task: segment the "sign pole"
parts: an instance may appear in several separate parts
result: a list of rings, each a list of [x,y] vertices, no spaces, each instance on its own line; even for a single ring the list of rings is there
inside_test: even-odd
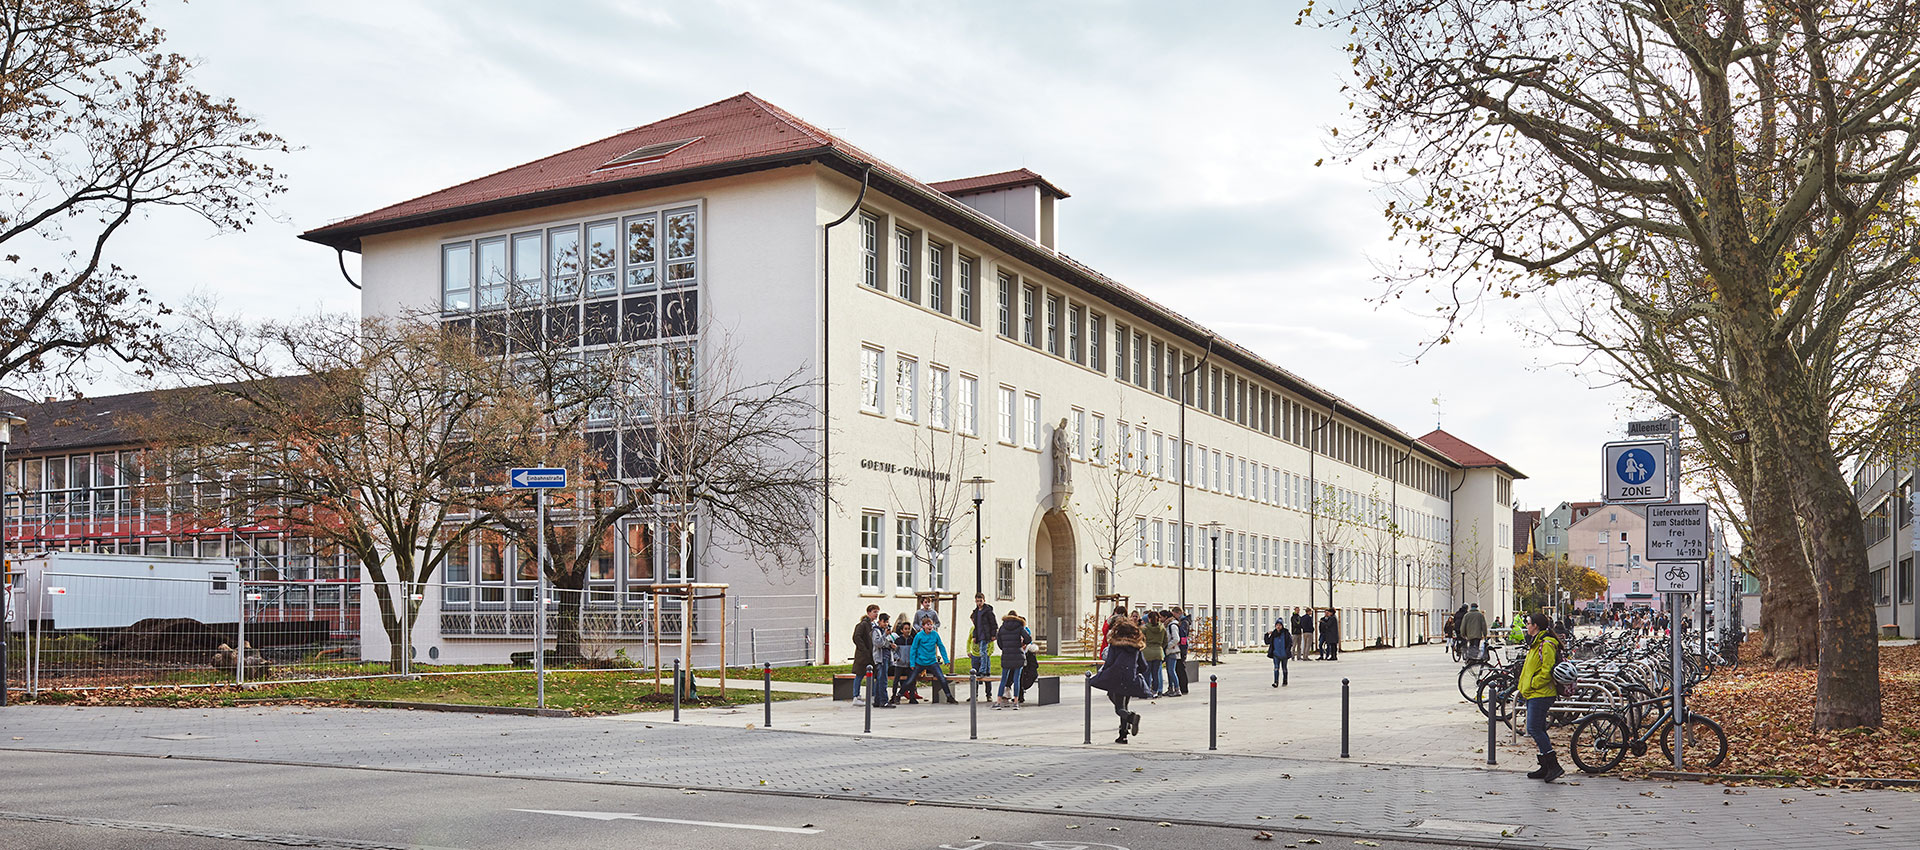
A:
[[[537,707],[545,709],[545,682],[546,599],[547,589],[544,569],[547,558],[547,541],[545,536],[547,489],[538,489],[536,493],[537,512],[536,529],[537,536],[534,662],[537,682],[536,687]]]
[[[1682,595],[1670,593],[1666,596],[1669,615],[1672,676],[1672,687],[1671,696],[1674,737],[1673,758],[1673,768],[1677,771],[1682,770],[1684,742],[1684,698],[1682,690],[1684,672],[1678,619],[1674,614]]]

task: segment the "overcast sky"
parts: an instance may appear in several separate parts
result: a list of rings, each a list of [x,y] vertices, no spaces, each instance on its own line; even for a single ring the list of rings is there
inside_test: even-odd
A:
[[[1437,327],[1406,304],[1378,307],[1374,264],[1392,250],[1364,169],[1313,165],[1326,154],[1327,129],[1343,120],[1341,45],[1334,34],[1293,26],[1295,4],[1208,2],[1204,16],[1167,2],[581,2],[493,2],[154,0],[150,17],[169,32],[169,49],[200,59],[199,85],[236,101],[299,148],[274,163],[289,174],[290,191],[273,201],[273,218],[242,234],[217,235],[188,219],[151,218],[120,244],[119,260],[167,303],[210,294],[228,309],[263,317],[358,307],[329,249],[295,239],[298,233],[750,90],[928,182],[1027,166],[1072,194],[1059,208],[1061,250],[1418,436],[1436,423],[1528,474],[1514,491],[1523,508],[1595,497],[1603,442],[1622,433],[1627,397],[1563,366],[1569,352],[1528,347],[1516,329],[1527,309],[1490,317],[1413,363]],[[124,388],[104,377],[94,392]]]

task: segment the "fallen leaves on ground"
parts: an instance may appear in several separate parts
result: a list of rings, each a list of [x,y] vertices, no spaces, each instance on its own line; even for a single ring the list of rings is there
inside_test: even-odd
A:
[[[1880,648],[1883,724],[1879,729],[1814,730],[1813,705],[1818,673],[1812,669],[1770,670],[1759,656],[1757,639],[1743,645],[1740,667],[1719,671],[1697,689],[1688,706],[1720,723],[1728,738],[1728,756],[1713,773],[1778,776],[1788,780],[1818,780],[1822,778],[1867,778],[1920,780],[1920,645]],[[1644,776],[1651,771],[1669,769],[1656,743],[1643,758],[1630,758],[1621,768],[1623,775]],[[1559,737],[1564,749],[1567,729]]]

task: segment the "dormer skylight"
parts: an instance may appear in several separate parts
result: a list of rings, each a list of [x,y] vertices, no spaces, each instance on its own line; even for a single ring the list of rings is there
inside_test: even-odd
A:
[[[605,163],[599,170],[655,161],[659,160],[686,146],[699,141],[705,137],[695,137],[686,139],[650,144],[639,148]]]

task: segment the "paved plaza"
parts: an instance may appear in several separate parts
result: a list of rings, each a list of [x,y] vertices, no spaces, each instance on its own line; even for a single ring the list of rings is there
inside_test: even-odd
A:
[[[862,710],[824,699],[776,704],[775,729],[760,728],[758,711],[689,711],[679,725],[658,714],[581,718],[549,718],[362,709],[254,708],[188,710],[27,706],[0,710],[0,748],[342,767],[368,770],[739,791],[1262,828],[1278,825],[1362,840],[1401,839],[1528,847],[1911,847],[1908,825],[1920,822],[1920,795],[1899,792],[1748,788],[1581,777],[1552,786],[1525,779],[1517,752],[1490,769],[1474,747],[1485,735],[1443,676],[1453,668],[1434,648],[1346,654],[1341,662],[1300,664],[1288,689],[1267,688],[1262,658],[1238,659],[1221,667],[1221,750],[1207,753],[1204,696],[1150,703],[1139,744],[1079,746],[1081,706],[1077,684],[1060,706],[981,712],[982,740],[966,741],[967,706],[925,705],[875,713],[876,733],[861,734]],[[1354,727],[1354,759],[1337,758],[1338,679],[1355,678]],[[1095,715],[1102,729],[1111,710],[1099,699]]]

